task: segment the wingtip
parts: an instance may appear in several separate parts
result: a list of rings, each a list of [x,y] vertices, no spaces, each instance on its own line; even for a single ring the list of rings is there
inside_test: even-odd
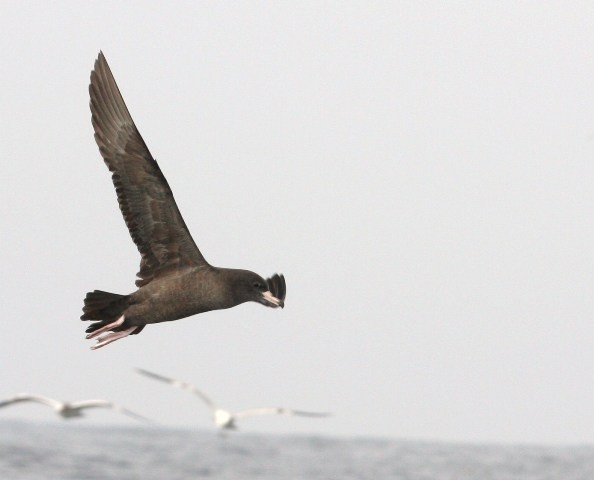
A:
[[[93,71],[96,71],[99,65],[106,62],[105,57],[102,51],[103,50],[100,50],[95,61]]]
[[[134,367],[135,372],[143,375],[147,375],[148,373],[147,371],[143,369],[138,367]]]

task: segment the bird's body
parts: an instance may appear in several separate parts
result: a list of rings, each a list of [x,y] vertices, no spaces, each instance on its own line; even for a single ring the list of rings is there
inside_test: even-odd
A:
[[[296,410],[280,407],[264,407],[254,408],[233,412],[222,408],[216,405],[209,397],[192,385],[186,382],[167,377],[142,369],[137,369],[138,372],[150,378],[160,381],[189,392],[197,396],[210,408],[213,418],[216,427],[222,430],[233,430],[237,429],[237,422],[241,419],[254,416],[267,415],[289,415],[309,417],[325,417],[330,415],[328,413],[310,412]]]
[[[84,416],[83,411],[92,408],[101,408],[113,410],[122,413],[138,420],[145,420],[147,419],[110,401],[98,399],[78,401],[76,402],[64,402],[40,395],[32,395],[23,393],[8,399],[0,400],[0,408],[19,403],[33,402],[49,406],[59,415],[64,419],[76,418]]]
[[[178,275],[155,279],[129,296],[128,306],[124,312],[128,324],[138,326],[175,320],[217,309],[229,308],[234,306],[233,297],[229,296],[225,279],[226,269],[206,269],[202,271],[200,269],[191,267],[180,271]]]
[[[132,238],[142,256],[136,284],[139,289],[127,296],[96,290],[87,294],[81,319],[96,321],[87,328],[87,339],[103,334],[92,348],[98,348],[131,334],[137,334],[148,324],[172,321],[213,310],[230,308],[248,301],[254,301],[270,307],[283,307],[286,290],[284,276],[276,274],[265,280],[256,273],[246,270],[214,267],[206,261],[194,242],[174,200],[170,187],[139,133],[125,104],[104,56],[100,53],[92,73],[89,89],[91,101],[92,122],[100,152],[112,175],[121,211]]]
[[[216,408],[213,413],[213,419],[216,427],[223,429],[235,429],[237,428],[234,417],[232,413],[226,410],[220,408]]]

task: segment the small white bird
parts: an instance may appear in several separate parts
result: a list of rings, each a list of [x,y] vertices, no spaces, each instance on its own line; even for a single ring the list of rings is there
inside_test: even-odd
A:
[[[275,414],[311,417],[325,417],[331,415],[328,413],[306,412],[280,407],[267,407],[255,408],[239,411],[234,413],[216,406],[212,400],[202,392],[192,385],[186,382],[166,377],[138,368],[138,372],[149,377],[169,384],[173,386],[190,392],[196,395],[211,409],[216,427],[222,430],[230,430],[237,429],[236,421],[240,419],[252,416]]]
[[[43,404],[53,408],[55,412],[65,419],[79,417],[83,417],[83,410],[93,408],[106,408],[129,416],[138,420],[149,421],[146,418],[109,401],[97,399],[91,400],[86,400],[75,402],[63,402],[40,395],[33,395],[22,393],[11,398],[0,401],[0,408],[8,406],[13,404],[25,402],[34,402]]]

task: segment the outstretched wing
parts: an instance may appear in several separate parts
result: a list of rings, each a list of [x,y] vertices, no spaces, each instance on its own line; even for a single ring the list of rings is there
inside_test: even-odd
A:
[[[64,404],[61,402],[44,396],[38,395],[33,395],[22,393],[8,399],[0,400],[0,408],[14,404],[18,403],[29,402],[34,402],[43,404],[51,407],[55,409],[59,408]]]
[[[114,403],[110,401],[98,399],[96,400],[86,400],[73,402],[68,405],[73,409],[81,410],[93,408],[106,408],[129,416],[138,420],[145,421],[149,421],[148,419],[119,405]]]
[[[251,416],[266,415],[290,415],[312,417],[326,417],[331,415],[329,413],[311,412],[302,411],[284,408],[282,407],[261,407],[241,411],[234,413],[234,417],[238,419],[247,417]]]
[[[111,409],[115,406],[112,402],[105,400],[94,399],[90,400],[85,400],[73,402],[70,402],[69,405],[72,409],[76,409],[81,410],[93,408],[106,408]]]
[[[213,401],[207,396],[202,392],[192,385],[186,382],[163,376],[143,369],[137,368],[136,370],[140,373],[150,378],[166,383],[170,384],[172,386],[192,393],[199,397],[201,400],[213,410],[216,410],[217,408]]]
[[[100,152],[111,172],[121,211],[132,238],[142,257],[136,286],[144,285],[161,274],[189,266],[208,266],[193,240],[175,202],[172,192],[157,163],[153,158],[137,129],[121,95],[104,55],[100,52],[91,75],[91,82],[89,87],[92,122]]]
[[[273,295],[275,297],[283,302],[283,305],[286,295],[286,283],[283,275],[275,274],[271,277],[266,279],[266,282],[270,291]]]

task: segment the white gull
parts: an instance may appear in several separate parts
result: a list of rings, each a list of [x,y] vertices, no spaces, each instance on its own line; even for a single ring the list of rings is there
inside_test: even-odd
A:
[[[83,410],[94,408],[103,408],[110,409],[129,416],[138,420],[149,421],[146,418],[107,400],[95,399],[72,402],[64,402],[40,395],[35,395],[20,393],[11,398],[0,401],[0,408],[19,403],[28,402],[34,402],[43,404],[53,408],[55,412],[65,419],[84,416]]]
[[[212,411],[214,423],[220,430],[230,430],[237,429],[236,421],[244,418],[253,416],[277,414],[278,415],[291,415],[309,417],[325,417],[331,415],[328,413],[310,412],[291,409],[280,407],[264,407],[247,409],[236,412],[231,412],[219,407],[205,394],[194,386],[186,382],[163,376],[143,369],[137,368],[138,372],[146,376],[169,384],[172,386],[192,393],[199,397]]]

